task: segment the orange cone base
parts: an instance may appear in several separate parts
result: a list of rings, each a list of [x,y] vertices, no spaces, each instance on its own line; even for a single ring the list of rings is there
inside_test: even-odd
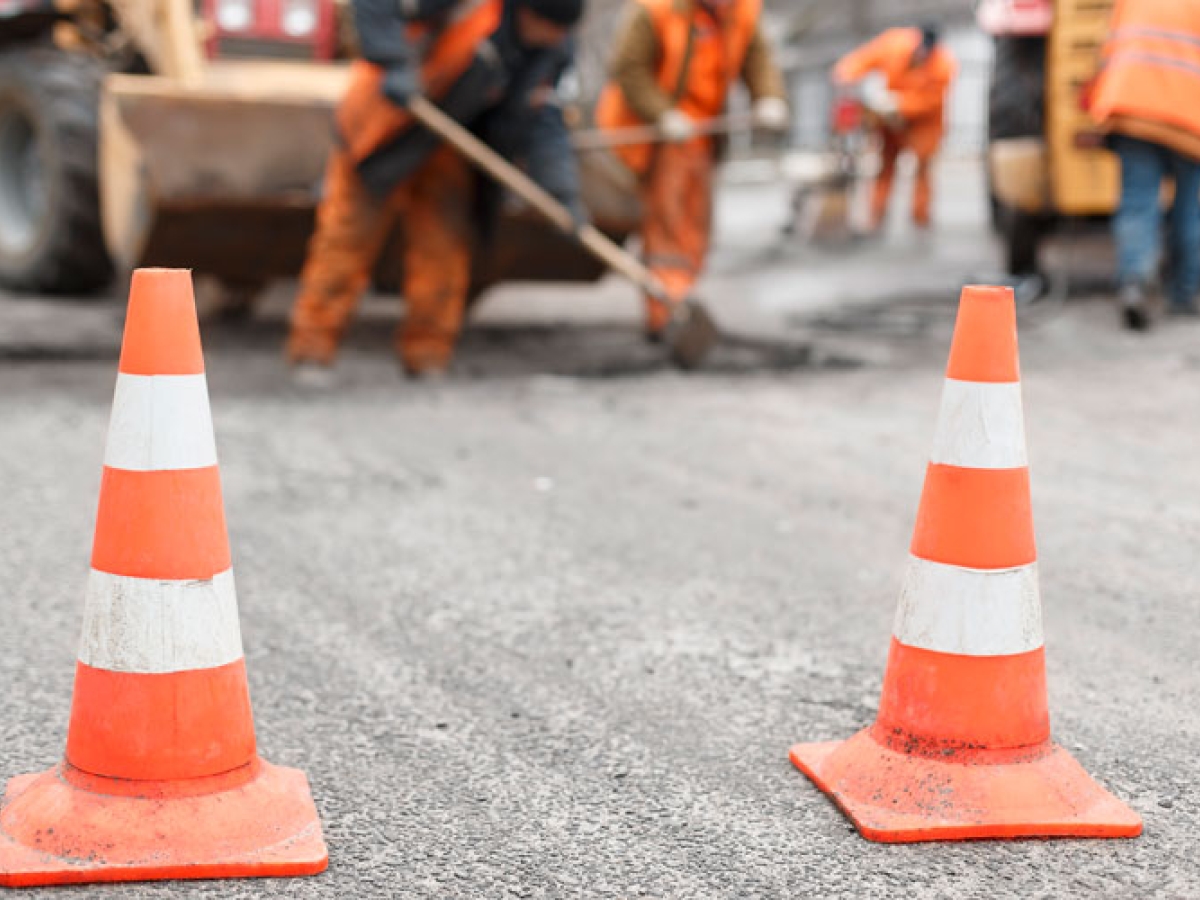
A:
[[[867,728],[847,741],[796,745],[789,751],[792,762],[837,803],[866,839],[890,843],[993,838],[1047,837],[1135,837],[1143,831],[1139,815],[1099,786],[1065,750],[1054,744],[1019,751],[971,750],[955,752],[953,757],[937,758],[901,753],[882,745]]]
[[[311,875],[327,868],[327,852],[306,777],[299,770],[275,767],[259,760],[230,774],[175,782],[130,782],[90,776],[64,763],[42,774],[15,777],[8,783],[0,813],[0,886],[13,887],[120,881]]]

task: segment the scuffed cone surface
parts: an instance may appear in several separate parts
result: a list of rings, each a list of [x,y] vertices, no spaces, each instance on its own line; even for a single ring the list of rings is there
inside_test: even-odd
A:
[[[1066,751],[1054,744],[1015,751],[962,751],[945,760],[901,753],[883,746],[867,728],[847,741],[796,745],[791,749],[790,760],[841,808],[866,839],[893,843],[990,838],[1049,837],[1135,837],[1143,831],[1139,816],[1096,783]]]
[[[327,851],[307,780],[303,772],[256,761],[242,778],[197,779],[199,786],[169,783],[127,783],[128,796],[91,791],[93,777],[60,766],[38,775],[23,776],[10,780],[0,812],[0,885],[11,887],[121,881],[312,875],[327,868]]]

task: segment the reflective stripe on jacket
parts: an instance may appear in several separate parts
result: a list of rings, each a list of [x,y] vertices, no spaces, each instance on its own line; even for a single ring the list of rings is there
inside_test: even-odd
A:
[[[1200,160],[1200,0],[1117,0],[1103,57],[1102,68],[1091,95],[1090,112],[1101,127],[1159,143]]]
[[[762,0],[732,0],[718,19],[694,0],[634,0],[652,23],[658,46],[655,80],[662,93],[693,120],[702,121],[718,117],[725,111],[729,90],[742,72],[748,48],[758,32]],[[596,114],[597,125],[606,129],[618,129],[648,124],[635,111],[621,87],[611,80],[601,95]],[[654,155],[652,145],[634,145],[617,148],[618,155],[634,172],[645,173]]]

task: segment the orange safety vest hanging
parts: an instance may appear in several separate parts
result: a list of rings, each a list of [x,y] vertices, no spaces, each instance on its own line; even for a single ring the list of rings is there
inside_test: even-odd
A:
[[[423,23],[411,23],[407,29],[407,36],[415,47],[427,46],[421,64],[421,79],[426,93],[435,100],[444,95],[469,68],[480,44],[493,34],[501,23],[503,0],[462,0],[442,27],[433,28]],[[389,143],[415,123],[410,114],[387,99],[381,91],[385,73],[382,67],[364,60],[358,60],[352,65],[349,86],[336,111],[336,121],[339,134],[351,158],[358,164]]]
[[[757,30],[761,11],[761,0],[732,0],[719,23],[695,9],[693,0],[637,0],[649,14],[660,45],[659,63],[656,78],[660,89],[674,100],[676,106],[694,120],[703,121],[719,117],[725,109],[729,91],[741,73],[748,48]],[[610,81],[602,93],[596,111],[596,122],[602,129],[611,130],[648,124],[631,108],[620,86]],[[617,147],[614,152],[636,173],[645,174],[654,155],[652,144]]]
[[[1177,0],[1118,0],[1113,15],[1100,73],[1090,98],[1090,111],[1097,122],[1105,127],[1166,145],[1200,159],[1200,3]]]

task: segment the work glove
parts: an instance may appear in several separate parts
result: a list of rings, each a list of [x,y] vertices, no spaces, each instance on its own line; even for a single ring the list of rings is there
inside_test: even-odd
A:
[[[400,107],[407,107],[412,98],[420,94],[422,89],[420,74],[416,67],[410,64],[402,64],[389,68],[385,73],[382,90],[385,97],[393,103]]]
[[[899,111],[896,96],[889,91],[885,96],[884,102],[878,106],[874,107],[873,111],[883,123],[887,127],[895,131],[902,131],[906,126],[906,121]]]
[[[696,135],[695,124],[687,114],[676,108],[670,108],[661,115],[658,121],[658,127],[665,140],[673,143],[684,142]]]
[[[902,128],[905,122],[899,112],[899,103],[897,95],[887,88],[885,79],[877,75],[873,75],[863,80],[860,93],[864,107],[890,128]]]
[[[785,131],[790,125],[790,111],[786,101],[776,97],[768,97],[757,100],[753,105],[752,112],[754,124],[760,128],[772,131]]]
[[[894,92],[888,91],[884,96],[884,102],[880,114],[889,127],[899,129],[904,127],[905,121],[899,110],[899,100],[897,96]]]

